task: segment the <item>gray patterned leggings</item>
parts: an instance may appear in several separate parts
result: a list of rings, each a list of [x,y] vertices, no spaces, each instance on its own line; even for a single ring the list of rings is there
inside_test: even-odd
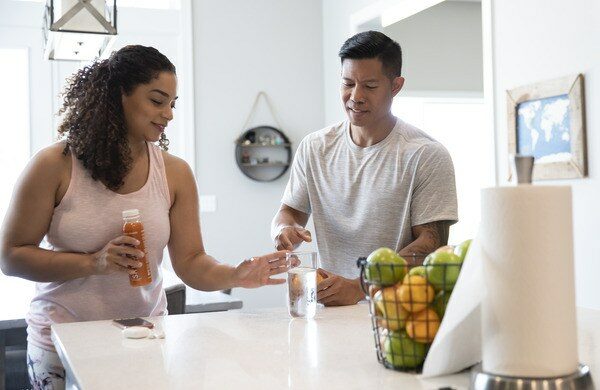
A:
[[[27,352],[27,362],[29,379],[34,390],[65,390],[65,370],[56,352],[51,352],[28,343]]]

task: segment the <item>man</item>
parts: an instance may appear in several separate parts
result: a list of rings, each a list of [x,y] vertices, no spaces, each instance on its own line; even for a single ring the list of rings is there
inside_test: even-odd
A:
[[[280,209],[273,219],[271,233],[277,249],[293,249],[303,242],[311,241],[311,233],[304,228],[312,212],[319,253],[326,278],[317,285],[318,301],[326,305],[347,305],[356,303],[364,298],[359,281],[356,259],[382,246],[393,248],[408,259],[411,254],[427,254],[446,244],[450,225],[457,221],[457,204],[453,164],[448,152],[442,145],[420,130],[393,116],[391,112],[392,101],[405,83],[401,76],[402,54],[398,44],[380,32],[370,31],[357,34],[346,41],[339,52],[342,68],[341,98],[348,120],[308,135],[303,139],[298,148]]]

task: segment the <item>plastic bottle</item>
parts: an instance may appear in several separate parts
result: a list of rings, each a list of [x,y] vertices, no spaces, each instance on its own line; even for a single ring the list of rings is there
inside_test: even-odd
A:
[[[145,247],[144,228],[140,217],[140,213],[138,209],[130,209],[122,212],[123,222],[123,233],[138,240],[141,243],[135,248],[144,252],[144,257],[136,259],[142,263],[141,268],[137,268],[135,273],[129,275],[130,285],[135,287],[144,286],[150,284],[152,281],[151,271],[147,259]]]

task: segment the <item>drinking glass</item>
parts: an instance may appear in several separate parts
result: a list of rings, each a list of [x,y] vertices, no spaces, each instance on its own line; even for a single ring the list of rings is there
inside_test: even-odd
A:
[[[291,252],[286,254],[286,261],[289,267],[287,280],[288,284],[288,307],[289,313],[292,317],[296,317],[310,319],[315,316],[317,305],[317,290],[316,286],[318,263],[318,256],[316,252]]]

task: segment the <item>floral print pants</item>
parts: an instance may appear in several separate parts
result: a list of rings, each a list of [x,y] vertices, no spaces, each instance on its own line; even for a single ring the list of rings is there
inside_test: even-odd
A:
[[[65,370],[56,352],[51,352],[28,343],[27,352],[27,362],[29,379],[34,390],[65,390]]]

